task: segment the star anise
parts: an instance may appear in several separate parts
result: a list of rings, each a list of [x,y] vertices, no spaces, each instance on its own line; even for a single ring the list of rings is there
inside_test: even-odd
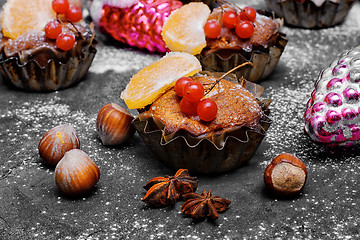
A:
[[[150,180],[144,187],[148,191],[142,200],[143,201],[153,206],[161,207],[162,206],[173,205],[176,201],[178,199],[184,194],[194,192],[196,191],[198,182],[197,177],[190,177],[188,169],[179,169],[174,176],[156,177]]]
[[[202,193],[203,194],[193,193],[183,194],[183,198],[188,200],[182,205],[181,209],[183,213],[190,216],[195,219],[203,218],[207,216],[213,219],[217,219],[219,217],[218,212],[222,212],[225,211],[231,202],[227,199],[221,198],[218,196],[211,196],[211,189],[207,194],[205,188]]]

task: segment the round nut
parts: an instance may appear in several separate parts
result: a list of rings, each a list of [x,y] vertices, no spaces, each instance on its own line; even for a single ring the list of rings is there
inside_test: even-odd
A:
[[[38,147],[39,153],[42,159],[47,163],[53,166],[56,166],[58,162],[59,162],[66,152],[72,149],[80,149],[80,143],[79,138],[77,134],[72,126],[68,124],[63,124],[65,125],[60,125],[53,128],[44,134],[42,138],[39,143]]]
[[[74,149],[65,153],[64,157],[60,161],[57,165],[55,169],[55,182],[59,190],[64,193],[68,195],[74,196],[79,195],[86,193],[92,189],[98,181],[100,177],[100,172],[98,167],[93,161],[86,153],[79,149]]]
[[[134,118],[128,111],[113,102],[102,107],[99,112],[97,118],[96,125],[96,129],[99,136],[104,146],[105,145],[118,145],[126,141],[133,136],[135,132],[135,128],[132,126],[131,122]]]
[[[307,170],[305,164],[298,158],[293,155],[286,153],[282,153],[274,158],[270,164],[266,167],[264,174],[264,181],[267,188],[273,192],[280,195],[294,195],[300,191],[304,187],[307,177]]]

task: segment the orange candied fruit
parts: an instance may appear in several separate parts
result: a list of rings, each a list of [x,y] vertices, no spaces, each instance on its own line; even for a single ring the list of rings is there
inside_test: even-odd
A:
[[[45,25],[50,21],[56,19],[56,14],[53,10],[51,4],[51,0],[8,0],[3,6],[1,17],[1,23],[3,35],[10,38],[15,39],[24,33],[31,31],[35,31],[39,32],[44,30]]]
[[[208,6],[201,2],[191,2],[191,3],[184,5],[170,14],[167,20],[163,25],[162,34],[163,39],[167,47],[172,51],[186,52],[194,55],[199,54],[206,45],[206,41],[204,29],[204,26],[210,14],[210,10]]]
[[[182,77],[194,75],[201,70],[201,65],[197,58],[189,53],[181,52],[170,52],[157,61],[141,70],[131,78],[125,89],[121,94],[121,98],[123,98],[129,109],[141,109],[155,101],[158,97],[170,88],[174,86],[177,80]]]

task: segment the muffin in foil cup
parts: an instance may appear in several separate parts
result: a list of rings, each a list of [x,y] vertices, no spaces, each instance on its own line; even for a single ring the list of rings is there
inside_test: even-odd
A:
[[[314,28],[322,28],[331,27],[340,24],[344,20],[351,8],[355,0],[306,0],[302,1],[296,0],[266,0],[268,7],[276,13],[279,17],[283,17],[287,25],[311,29]]]
[[[281,56],[287,43],[286,35],[278,30],[269,40],[267,46],[258,46],[254,45],[251,50],[241,48],[223,49],[218,49],[208,54],[205,48],[201,53],[196,56],[203,66],[203,70],[217,72],[226,72],[246,62],[252,62],[253,66],[250,65],[240,68],[234,72],[238,78],[243,77],[247,80],[253,82],[258,82],[264,79],[273,72]],[[273,12],[258,10],[258,13],[271,18],[278,23],[279,29],[283,24],[283,20],[280,18],[276,18]]]
[[[243,126],[237,126],[227,130],[198,136],[193,136],[188,132],[181,130],[170,134],[166,134],[164,128],[164,124],[157,118],[141,113],[134,119],[132,123],[142,139],[149,148],[164,164],[173,169],[185,168],[194,173],[206,175],[218,174],[233,170],[247,163],[253,156],[264,137],[272,121],[268,116],[270,101],[268,98],[258,102],[264,113],[258,124],[258,129],[253,129]],[[258,99],[263,91],[262,87],[254,83],[242,79],[240,83],[246,89],[252,93]],[[232,75],[228,80],[237,81],[236,75]],[[212,76],[221,77],[222,73],[211,73]]]
[[[45,46],[25,51],[23,53],[19,53],[15,56],[7,57],[6,54],[0,54],[0,72],[5,79],[12,83],[16,87],[25,91],[37,92],[46,91],[53,91],[63,89],[71,86],[79,82],[85,77],[97,51],[96,48],[97,42],[94,38],[94,32],[92,34],[84,36],[77,40],[76,44],[71,50],[64,52],[55,51]]]

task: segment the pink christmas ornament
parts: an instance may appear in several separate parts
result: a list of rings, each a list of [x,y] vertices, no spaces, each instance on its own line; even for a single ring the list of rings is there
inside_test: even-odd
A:
[[[305,121],[305,125],[304,130],[314,142],[316,142],[331,146],[351,146],[360,143],[360,65],[360,46],[341,55],[340,58],[333,61],[328,68],[324,69],[321,73],[315,84],[315,88],[307,104],[307,109],[304,115]]]
[[[115,39],[126,44],[142,49],[146,49],[152,52],[166,52],[167,49],[162,39],[161,34],[163,24],[173,10],[177,9],[183,5],[181,1],[173,0],[93,0],[90,4],[89,8],[92,19],[102,32],[110,35]]]

